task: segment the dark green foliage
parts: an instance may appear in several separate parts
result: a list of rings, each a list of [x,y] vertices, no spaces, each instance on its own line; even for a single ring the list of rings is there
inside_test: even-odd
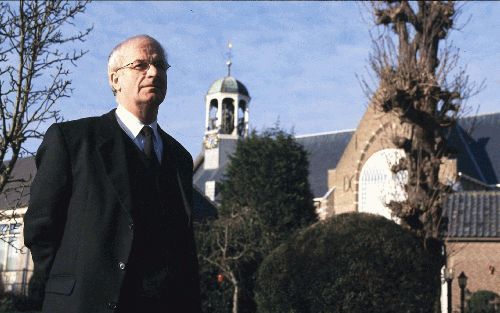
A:
[[[276,235],[278,240],[285,238],[297,229],[317,221],[313,203],[313,198],[308,180],[308,163],[307,154],[303,147],[296,142],[293,136],[277,128],[273,128],[258,134],[254,131],[246,138],[241,140],[238,144],[235,152],[232,156],[225,177],[220,186],[222,198],[220,215],[229,215],[232,211],[246,207],[256,210],[266,234]]]
[[[207,258],[213,253],[211,225],[215,222],[212,220],[208,220],[203,222],[194,223],[197,246],[198,259],[200,267],[200,282],[202,302],[202,312],[207,313],[229,313],[230,311],[232,291],[230,284],[226,281],[219,283],[217,280],[217,275],[221,273],[221,270],[212,264],[208,263]]]
[[[492,291],[486,290],[480,290],[475,292],[471,295],[470,301],[468,303],[468,308],[467,313],[496,313],[500,312],[500,304],[496,304],[496,309],[495,304],[491,303],[494,301],[499,302],[500,300],[500,296]]]
[[[233,304],[233,292],[238,286],[238,313],[254,313],[256,309],[253,293],[257,268],[267,254],[297,230],[316,221],[316,217],[313,198],[308,181],[308,164],[307,155],[303,147],[296,143],[292,135],[276,128],[261,133],[252,132],[248,138],[240,140],[227,168],[225,178],[220,184],[222,200],[217,219],[197,226],[198,255],[200,264],[203,307],[205,313],[222,313],[231,312]],[[217,282],[217,274],[222,274],[226,277],[222,283]]]
[[[335,216],[302,231],[268,255],[259,268],[256,291],[256,298],[259,313],[325,313],[336,312],[358,313],[375,312],[380,313],[407,312],[432,312],[436,285],[435,281],[440,276],[431,270],[433,266],[431,259],[414,236],[393,222],[378,216],[367,214],[350,213]]]

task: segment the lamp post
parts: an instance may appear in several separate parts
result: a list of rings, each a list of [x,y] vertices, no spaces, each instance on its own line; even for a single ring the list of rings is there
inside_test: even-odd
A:
[[[448,267],[446,267],[444,273],[444,278],[447,284],[447,313],[452,313],[452,287],[453,273],[453,269]]]
[[[464,313],[464,291],[467,284],[467,279],[468,279],[464,272],[462,271],[460,275],[458,277],[458,283],[461,290],[460,297],[460,305],[461,313]]]

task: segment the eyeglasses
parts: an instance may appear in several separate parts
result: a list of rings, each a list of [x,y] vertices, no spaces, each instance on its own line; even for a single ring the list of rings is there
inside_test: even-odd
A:
[[[153,65],[154,65],[157,70],[160,70],[166,72],[171,66],[167,63],[163,61],[157,61],[151,62],[144,60],[136,60],[123,66],[115,70],[115,72],[116,72],[122,69],[127,68],[135,70],[142,72],[147,72],[152,64]]]

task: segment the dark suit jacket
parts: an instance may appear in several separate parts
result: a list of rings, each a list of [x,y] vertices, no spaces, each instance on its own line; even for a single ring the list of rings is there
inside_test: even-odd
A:
[[[47,131],[36,157],[37,173],[31,187],[30,204],[24,220],[24,231],[25,245],[31,250],[36,272],[46,278],[45,297],[43,307],[43,313],[88,313],[113,312],[119,304],[120,290],[126,270],[123,265],[127,263],[130,254],[134,232],[129,181],[126,162],[123,131],[117,123],[114,110],[102,116],[54,124]],[[178,261],[182,263],[181,268],[188,268],[182,274],[178,287],[184,294],[182,308],[166,308],[165,312],[200,312],[198,271],[191,220],[192,186],[192,158],[182,145],[160,129],[165,153],[172,157],[181,191],[185,209],[189,222],[185,225],[180,225],[178,239],[183,250],[176,251]]]

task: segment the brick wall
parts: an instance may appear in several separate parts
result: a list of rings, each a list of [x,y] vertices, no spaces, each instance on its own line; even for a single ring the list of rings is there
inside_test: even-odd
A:
[[[374,153],[383,149],[396,148],[391,140],[396,135],[408,134],[408,128],[401,125],[396,117],[376,110],[370,105],[367,109],[336,167],[328,171],[328,188],[334,187],[335,191],[330,196],[328,204],[329,215],[357,211],[358,193],[358,181],[360,177],[361,170],[366,162]],[[482,290],[490,290],[500,295],[500,239],[494,242],[477,241],[463,242],[449,242],[447,250],[449,254],[449,266],[453,267],[455,278],[452,283],[452,303],[453,311],[459,312],[460,298],[460,291],[456,277],[463,271],[469,277],[467,289],[471,292]],[[456,179],[457,171],[457,164],[456,159],[446,159],[443,163],[440,173],[440,180],[444,182]]]
[[[457,277],[463,271],[468,278],[467,288],[471,293],[480,290],[490,290],[500,295],[500,238],[498,241],[490,242],[450,242],[447,244],[448,260],[448,266],[453,269],[454,278],[452,282],[452,306],[454,311],[459,311],[460,307],[460,289],[458,283]]]
[[[370,105],[367,109],[336,167],[335,171],[331,171],[328,178],[329,188],[335,187],[335,207],[331,209],[337,214],[348,212],[357,211],[358,183],[360,173],[364,164],[372,154],[383,149],[392,148],[396,148],[391,140],[395,134],[401,134],[404,130],[395,116],[380,112]]]

